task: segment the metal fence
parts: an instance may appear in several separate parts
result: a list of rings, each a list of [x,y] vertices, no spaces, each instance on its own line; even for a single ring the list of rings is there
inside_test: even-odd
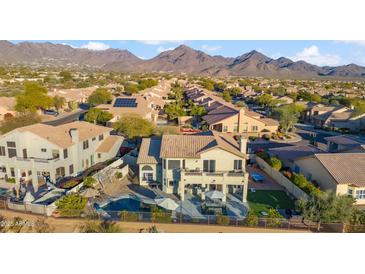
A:
[[[211,225],[215,225],[235,227],[248,227],[255,228],[291,230],[322,232],[336,232],[340,233],[344,232],[359,233],[365,233],[365,225],[344,225],[341,223],[323,223],[318,228],[317,223],[304,221],[300,218],[285,219],[281,218],[273,219],[275,218],[238,218],[233,216],[217,215],[207,215],[196,217],[189,216],[175,212],[142,212],[120,211],[106,211],[100,212],[92,211],[87,214],[79,211],[75,212],[68,212],[67,216],[58,215],[57,218],[75,218],[89,220],[106,220],[120,222],[135,222],[159,224],[182,224]],[[6,201],[0,199],[0,209],[5,210],[15,211],[7,207]],[[28,212],[23,213],[32,214]]]

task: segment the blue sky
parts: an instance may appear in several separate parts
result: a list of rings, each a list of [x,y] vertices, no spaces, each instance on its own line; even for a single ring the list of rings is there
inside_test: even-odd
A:
[[[318,65],[328,65],[333,66],[354,63],[361,65],[365,65],[365,41],[311,41],[305,40],[279,41],[223,40],[208,40],[200,41],[196,40],[174,41],[133,41],[129,40],[119,41],[115,40],[109,41],[95,40],[91,41],[65,40],[60,41],[48,41],[54,43],[60,43],[67,44],[74,47],[83,47],[95,50],[100,50],[110,48],[114,48],[127,49],[140,58],[147,59],[154,57],[164,50],[172,49],[182,44],[189,46],[195,49],[201,50],[211,55],[221,55],[227,57],[235,57],[255,49],[274,59],[283,56],[287,57],[293,60],[303,60]],[[21,41],[10,41],[16,43]]]

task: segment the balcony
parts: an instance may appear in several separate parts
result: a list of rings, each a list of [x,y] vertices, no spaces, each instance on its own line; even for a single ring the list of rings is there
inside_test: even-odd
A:
[[[197,184],[221,183],[228,184],[241,184],[248,179],[247,173],[243,171],[233,171],[235,170],[227,171],[222,171],[206,172],[199,170],[180,170],[181,180],[186,183]]]

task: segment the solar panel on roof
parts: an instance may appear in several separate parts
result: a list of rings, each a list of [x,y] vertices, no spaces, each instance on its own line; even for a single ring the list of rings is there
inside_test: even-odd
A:
[[[113,107],[137,107],[136,99],[134,98],[117,98],[114,103]]]

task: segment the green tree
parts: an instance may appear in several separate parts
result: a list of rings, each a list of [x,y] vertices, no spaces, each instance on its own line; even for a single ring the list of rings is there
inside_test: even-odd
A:
[[[132,94],[138,93],[140,89],[139,89],[138,85],[132,83],[128,83],[124,85],[124,93],[131,95]]]
[[[221,92],[223,92],[226,88],[226,84],[222,82],[218,82],[220,83],[215,83],[214,86],[214,91]]]
[[[62,108],[65,104],[66,103],[66,99],[64,97],[56,95],[56,96],[53,97],[53,106],[55,107],[57,111]]]
[[[72,75],[70,71],[64,71],[66,70],[62,71],[59,74],[59,75],[62,79],[62,82],[67,82],[72,80]]]
[[[206,111],[204,107],[199,105],[196,105],[194,104],[191,109],[190,114],[192,116],[198,116],[200,117],[205,115],[206,113]]]
[[[24,92],[20,94],[16,97],[16,103],[15,110],[22,113],[29,111],[32,112],[36,111],[40,109],[45,109],[49,108],[53,106],[53,99],[47,95],[47,89],[35,82],[24,82]]]
[[[227,102],[231,102],[232,100],[232,98],[229,92],[227,91],[223,91],[223,96],[222,96],[225,101]]]
[[[104,124],[113,118],[113,114],[107,111],[104,111],[98,108],[91,108],[87,113],[85,116],[85,121],[92,123]]]
[[[182,116],[186,116],[186,113],[181,103],[177,102],[173,102],[171,103],[165,104],[164,108],[164,112],[167,114],[169,119],[172,120],[176,119],[178,117]]]
[[[13,130],[17,128],[26,126],[34,124],[41,122],[41,119],[37,114],[33,113],[25,113],[27,114],[23,114],[15,116],[5,120],[0,123],[0,131],[3,135],[4,134]]]
[[[281,160],[276,157],[270,157],[268,161],[269,161],[270,166],[274,168],[274,169],[278,171],[282,168],[282,164]]]
[[[154,127],[153,123],[147,120],[136,114],[130,114],[128,115],[124,115],[119,121],[114,124],[114,129],[121,133],[125,135],[130,139],[132,139],[138,137],[147,137],[153,134]]]
[[[73,193],[65,196],[60,199],[56,202],[57,209],[60,212],[61,216],[80,216],[81,214],[84,210],[87,202],[86,198],[78,194]]]
[[[105,104],[111,101],[112,99],[112,95],[107,89],[103,88],[98,88],[90,95],[88,99],[88,103],[93,106],[99,105],[101,104]]]
[[[274,118],[278,119],[282,130],[285,132],[287,132],[294,127],[295,123],[297,123],[299,119],[301,113],[306,108],[300,105],[297,105],[293,103],[276,108],[273,110],[272,115]]]

